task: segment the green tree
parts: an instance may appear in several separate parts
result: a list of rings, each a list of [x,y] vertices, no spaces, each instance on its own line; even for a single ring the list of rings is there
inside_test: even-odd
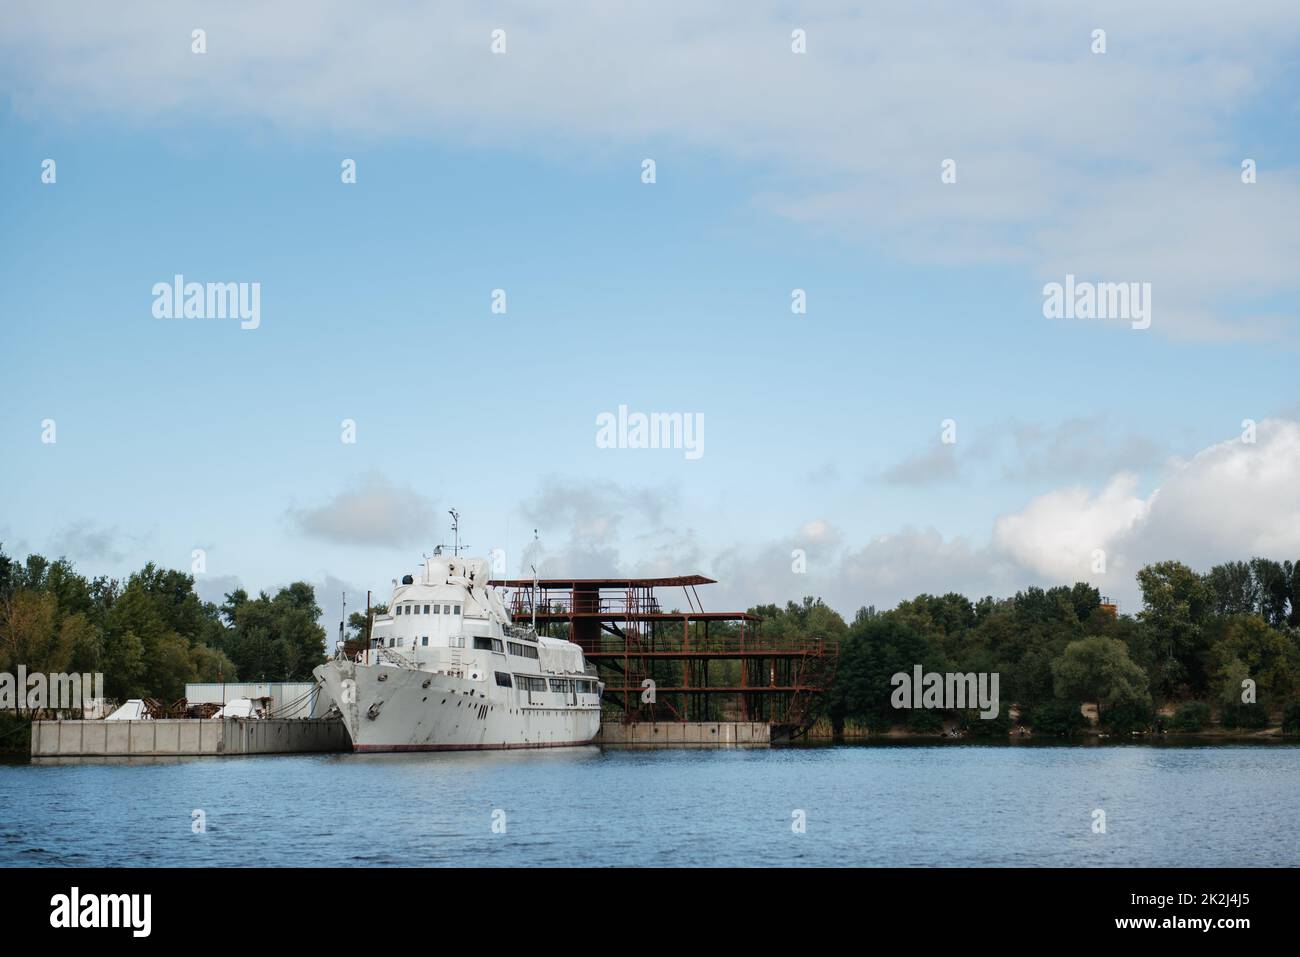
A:
[[[1054,699],[1043,702],[1021,716],[1021,721],[1030,725],[1037,734],[1067,736],[1076,734],[1088,727],[1088,721],[1081,711],[1081,704],[1078,700],[1068,701]]]
[[[1216,622],[1213,628],[1212,657],[1219,685],[1235,683],[1235,703],[1241,703],[1242,680],[1248,678],[1254,681],[1260,694],[1288,697],[1296,684],[1291,662],[1292,644],[1278,631],[1270,627],[1260,615],[1239,615]]]
[[[1258,586],[1260,598],[1260,613],[1271,626],[1278,627],[1291,623],[1291,614],[1294,610],[1293,582],[1296,569],[1291,561],[1282,562],[1258,557],[1251,560],[1251,568]]]
[[[1233,561],[1214,566],[1206,576],[1206,584],[1210,594],[1210,605],[1212,613],[1220,617],[1255,614],[1260,609],[1260,590],[1249,562]]]
[[[1147,676],[1129,657],[1126,646],[1118,640],[1104,637],[1092,637],[1070,643],[1053,666],[1057,696],[1067,700],[1072,699],[1097,702],[1099,723],[1104,722],[1106,710],[1125,706],[1150,707],[1151,700],[1147,685]]]
[[[1203,691],[1207,683],[1204,627],[1211,600],[1209,590],[1203,578],[1181,562],[1167,561],[1143,567],[1136,575],[1143,597],[1144,607],[1138,618],[1150,628],[1157,651],[1157,683],[1162,694],[1174,697],[1185,684],[1194,692]]]
[[[890,700],[893,692],[892,675],[902,672],[911,675],[915,665],[921,664],[924,670],[941,670],[942,659],[914,627],[890,615],[871,617],[859,615],[850,627],[848,635],[841,647],[839,668],[829,696],[828,712],[838,728],[847,717],[862,720],[874,727],[886,727],[895,722],[904,723],[909,715],[895,711]]]

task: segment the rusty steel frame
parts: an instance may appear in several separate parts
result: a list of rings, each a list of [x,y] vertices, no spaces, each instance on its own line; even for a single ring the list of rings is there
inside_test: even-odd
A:
[[[761,618],[745,612],[705,612],[695,587],[716,582],[698,575],[660,578],[499,580],[490,584],[513,589],[506,602],[514,621],[523,624],[535,620],[539,633],[567,638],[580,646],[605,683],[605,707],[618,710],[624,722],[673,720],[684,721],[734,720],[767,722],[790,738],[803,734],[819,716],[822,699],[834,675],[839,653],[835,642],[808,638],[770,638],[760,633]],[[665,587],[682,587],[689,611],[664,611],[654,590]],[[646,679],[654,682],[653,700],[645,701]]]

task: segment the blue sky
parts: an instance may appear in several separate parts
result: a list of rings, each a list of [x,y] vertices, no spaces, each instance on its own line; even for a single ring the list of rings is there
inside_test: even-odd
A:
[[[207,550],[206,593],[307,579],[327,590],[383,588],[446,536],[445,509],[456,505],[475,551],[506,547],[512,574],[536,559],[552,575],[699,571],[725,580],[713,607],[823,594],[845,612],[924,591],[994,592],[1085,577],[1132,603],[1132,571],[1152,558],[1300,557],[1297,362],[1297,14],[1266,3],[1249,24],[1210,7],[1130,13],[1118,5],[1054,16],[1010,3],[976,24],[956,6],[872,14],[858,49],[844,38],[863,10],[761,5],[722,17],[636,6],[622,13],[496,5],[486,15],[389,9],[362,40],[349,35],[347,7],[327,4],[274,15],[238,3],[219,13],[197,6],[62,18],[21,3],[0,16],[0,371],[3,393],[0,536],[7,550],[66,554],[88,573],[122,574],[150,560],[185,569],[195,548]],[[1153,325],[1043,318],[1042,285],[1070,273],[1096,280],[1153,283]],[[151,287],[179,272],[191,280],[260,282],[262,325],[153,318]],[[596,448],[595,416],[619,408],[701,414],[706,453]],[[507,56],[488,52],[489,23],[511,36]],[[1090,29],[1105,22],[1109,51],[1089,54]],[[206,23],[209,53],[191,53],[190,27]],[[809,53],[790,53],[790,29],[808,27]],[[1259,182],[1240,183],[1241,158],[1257,160]],[[1241,442],[1243,418],[1262,422],[1257,443]],[[939,163],[955,157],[959,181],[942,185]],[[508,313],[489,312],[492,289],[507,291]],[[809,552],[808,573],[790,571],[793,548]],[[794,288],[807,290],[807,315],[790,313]],[[357,161],[357,184],[340,183],[342,159]],[[357,444],[340,442],[341,420],[357,421]],[[41,183],[43,159],[57,160],[57,183]],[[956,445],[938,441],[947,418],[957,421]],[[42,420],[56,420],[57,443],[41,443]],[[1105,574],[1090,569],[1095,547],[1110,556]],[[640,181],[645,157],[658,164],[653,186]]]

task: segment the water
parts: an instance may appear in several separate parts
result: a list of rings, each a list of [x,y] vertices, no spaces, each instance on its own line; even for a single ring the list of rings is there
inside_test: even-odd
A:
[[[1148,746],[979,746],[937,745],[816,747],[742,751],[623,751],[580,748],[553,751],[391,755],[329,755],[141,760],[126,763],[0,764],[0,865],[191,865],[195,866],[534,865],[833,865],[1293,866],[1300,862],[1300,747],[1282,745]],[[1093,834],[1094,808],[1106,812],[1106,834]],[[193,810],[206,814],[206,833],[192,833]],[[806,813],[806,834],[792,831],[795,810]]]

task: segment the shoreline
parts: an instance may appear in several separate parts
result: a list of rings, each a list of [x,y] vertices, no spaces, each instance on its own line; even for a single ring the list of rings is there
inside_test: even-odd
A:
[[[1208,744],[1221,743],[1300,744],[1300,735],[1282,733],[1280,727],[1253,731],[1244,731],[1221,729],[1153,733],[1110,734],[1091,729],[1072,735],[1056,735],[1044,733],[1014,734],[986,736],[956,735],[928,732],[915,732],[899,729],[879,733],[855,732],[836,735],[810,733],[796,743],[821,744],[861,744],[918,743],[1017,745],[1039,743],[1092,745],[1133,744]]]

